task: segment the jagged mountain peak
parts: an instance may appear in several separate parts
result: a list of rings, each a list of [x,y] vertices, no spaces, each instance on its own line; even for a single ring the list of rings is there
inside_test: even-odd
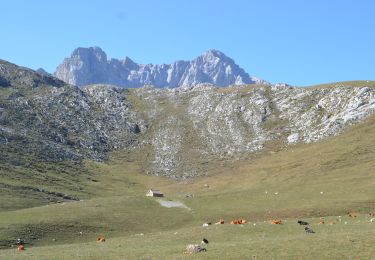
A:
[[[218,51],[219,50],[210,49],[203,53],[194,60],[192,61],[197,61],[206,64],[214,64],[225,63],[225,65],[235,66],[239,67],[235,64],[235,61],[227,56],[222,52]]]
[[[108,60],[105,52],[99,47],[94,47],[84,48],[80,47],[73,51],[72,55],[68,58],[64,59],[63,63],[58,66],[54,75],[60,79],[68,83],[80,86],[92,84],[108,84],[117,85],[123,87],[140,87],[146,85],[153,85],[160,88],[165,87],[173,88],[183,86],[190,86],[203,83],[213,84],[218,86],[222,86],[259,83],[264,83],[264,81],[251,77],[230,58],[220,51],[212,49],[208,50],[192,61],[178,61],[171,64],[156,65],[152,64],[143,65],[135,62],[127,56],[124,60],[112,59]]]
[[[125,59],[122,60],[121,63],[128,68],[134,70],[139,68],[139,64],[138,64],[132,60],[132,59],[127,56],[126,55]]]
[[[202,53],[200,57],[209,58],[213,57],[216,58],[225,59],[229,59],[229,57],[227,56],[222,52],[218,50],[214,49],[208,49],[208,50],[203,53]]]
[[[82,47],[79,47],[74,50],[71,55],[71,58],[90,59],[95,59],[100,62],[107,62],[107,56],[105,52],[99,47],[95,47],[97,46],[93,47],[86,48]]]
[[[90,54],[94,54],[94,55],[98,54],[102,55],[102,54],[106,55],[104,51],[99,47],[97,46],[93,46],[95,47],[79,47],[74,50],[73,51],[71,55],[72,56],[78,56]]]

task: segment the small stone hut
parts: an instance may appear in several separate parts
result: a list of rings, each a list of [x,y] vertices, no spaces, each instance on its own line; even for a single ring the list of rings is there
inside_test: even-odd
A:
[[[152,189],[150,189],[146,194],[146,196],[153,197],[164,197],[164,195],[161,191]]]

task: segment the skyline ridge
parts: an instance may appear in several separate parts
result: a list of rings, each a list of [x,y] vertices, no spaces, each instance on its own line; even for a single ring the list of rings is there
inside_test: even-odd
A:
[[[212,84],[221,87],[225,87],[230,85],[259,84],[269,83],[264,80],[251,76],[232,59],[219,50],[213,49],[207,50],[192,60],[178,60],[169,64],[159,64],[149,63],[143,64],[137,63],[127,56],[123,59],[109,58],[106,53],[101,47],[95,46],[93,47],[79,47],[73,50],[70,56],[65,58],[53,74],[58,78],[70,84],[81,86],[93,84],[108,84],[117,85],[123,87],[140,87],[144,85],[153,85],[158,88],[169,87],[173,88],[183,86],[190,86],[205,83]]]

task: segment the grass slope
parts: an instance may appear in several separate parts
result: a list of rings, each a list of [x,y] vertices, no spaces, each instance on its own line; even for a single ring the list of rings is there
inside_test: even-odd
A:
[[[318,219],[309,219],[316,234],[307,235],[301,226],[297,225],[295,221],[288,221],[281,225],[272,225],[268,223],[260,222],[247,224],[242,227],[230,225],[213,226],[208,228],[197,227],[185,228],[162,232],[146,233],[142,236],[138,234],[116,238],[110,238],[104,243],[99,243],[94,242],[29,248],[23,252],[18,252],[14,249],[0,251],[0,256],[13,259],[137,259],[373,259],[375,252],[373,245],[375,241],[373,235],[374,227],[370,225],[367,217],[360,217],[355,220],[343,217],[341,222],[337,221],[335,225],[316,225]],[[207,252],[194,255],[185,255],[183,252],[187,244],[200,241],[203,237],[207,237],[210,242],[207,246]]]
[[[0,212],[0,246],[5,249],[0,251],[0,259],[26,258],[31,259],[70,259],[74,258],[95,259],[174,259],[185,258],[182,252],[188,243],[198,243],[204,236],[210,240],[207,252],[192,257],[206,259],[333,259],[370,259],[375,257],[374,244],[375,223],[371,223],[367,212],[375,212],[375,176],[373,172],[375,165],[375,117],[371,117],[367,121],[352,127],[339,136],[313,144],[299,144],[282,151],[260,154],[246,161],[219,163],[207,172],[207,176],[180,182],[144,175],[142,161],[121,152],[114,155],[112,161],[106,164],[85,162],[90,178],[76,180],[90,195],[84,201],[54,204],[46,206],[4,211]],[[143,196],[149,187],[161,189],[169,199],[183,201],[191,210],[161,207],[155,199]],[[201,227],[202,223],[207,221],[214,222],[221,218],[228,220],[243,217],[252,222],[242,227],[230,225]],[[295,223],[298,218],[304,218],[311,222],[316,234],[308,235]],[[27,240],[26,252],[17,252],[14,248],[6,249],[18,236]],[[320,217],[336,221],[335,225],[317,225]],[[99,234],[107,236],[107,242],[102,244],[92,243]],[[286,224],[279,226],[270,225],[269,220],[282,218]],[[347,211],[361,212],[360,216],[354,219],[344,216]],[[12,203],[24,203],[22,197],[16,197]],[[8,201],[8,197],[0,197],[1,206]],[[185,194],[192,194],[194,198],[186,198]],[[343,216],[339,222],[339,215]]]

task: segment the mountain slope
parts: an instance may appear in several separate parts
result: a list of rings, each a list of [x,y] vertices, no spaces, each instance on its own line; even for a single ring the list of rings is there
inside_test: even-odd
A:
[[[130,90],[106,85],[93,85],[80,88],[69,85],[55,78],[2,61],[0,67],[0,152],[1,196],[8,198],[7,203],[2,204],[3,209],[9,209],[44,204],[49,202],[84,198],[93,192],[84,187],[92,181],[94,172],[86,167],[87,160],[106,161],[114,153],[122,153],[123,160],[138,165],[142,173],[181,180],[215,173],[220,168],[247,160],[251,160],[268,153],[283,150],[295,144],[316,142],[342,133],[347,127],[362,121],[375,112],[375,93],[372,82],[360,82],[346,84],[315,88],[295,88],[287,86],[252,85],[227,88],[220,88],[204,85],[174,89],[160,89],[148,87]],[[22,197],[22,205],[12,202]]]
[[[373,251],[369,212],[374,212],[374,204],[375,130],[375,82],[345,82],[310,88],[295,88],[287,86],[252,85],[238,87],[220,88],[204,85],[175,89],[157,89],[149,87],[131,90],[105,85],[95,85],[78,88],[51,77],[0,60],[0,250],[0,258],[8,259],[27,258],[31,259],[116,257],[131,258],[154,257],[163,258],[179,258],[186,244],[199,242],[203,235],[213,242],[202,257],[216,259],[225,256],[240,259],[252,255],[262,258],[272,257],[305,258],[307,248],[313,248],[312,258],[352,257],[371,258]],[[156,200],[143,195],[151,187],[161,189],[169,200],[179,200],[192,210],[162,207]],[[244,217],[252,223],[243,226],[221,225],[202,228],[202,223],[225,219],[226,223],[239,217]],[[310,222],[315,234],[307,235],[296,222],[302,218]],[[26,251],[15,251],[14,240],[19,237],[26,241]],[[98,235],[103,235],[109,240],[101,244],[94,242]],[[269,225],[271,219],[283,219],[283,225]],[[348,211],[360,212],[356,219],[344,215]],[[325,218],[326,225],[318,225],[320,216]],[[160,178],[150,175],[165,176],[170,178]],[[336,225],[327,225],[332,220]]]
[[[123,151],[118,151],[109,164],[101,164],[97,169],[96,192],[93,199],[74,203],[67,203],[9,212],[0,212],[0,248],[9,248],[15,237],[22,236],[27,243],[25,252],[19,253],[14,248],[0,251],[0,256],[6,259],[28,257],[32,259],[69,258],[104,258],[108,257],[141,258],[145,256],[163,258],[179,258],[186,245],[204,237],[210,239],[210,246],[202,257],[216,259],[229,252],[236,260],[251,255],[267,259],[271,254],[276,258],[281,256],[306,258],[306,247],[313,248],[313,259],[330,259],[337,255],[368,258],[373,255],[373,224],[368,213],[374,211],[374,176],[372,172],[375,160],[375,117],[373,116],[364,122],[351,127],[342,135],[312,144],[301,144],[276,153],[269,153],[252,160],[238,161],[223,167],[219,166],[208,176],[184,182],[179,182],[143,175],[127,158]],[[192,210],[165,208],[152,198],[145,197],[144,192],[150,187],[158,187],[166,194],[168,199],[182,201]],[[228,224],[205,228],[200,225],[205,222],[214,222],[222,218],[227,222],[238,217],[245,217],[250,223],[242,227]],[[306,235],[302,227],[296,221],[301,218],[309,222],[316,235]],[[94,241],[99,234],[107,237],[107,244],[99,244]],[[283,225],[270,225],[271,219],[283,219]],[[345,214],[349,211],[359,212],[358,218],[350,218]],[[318,225],[320,216],[324,218],[326,225]],[[272,252],[266,251],[268,244],[274,245]],[[329,225],[329,221],[335,221],[335,225]],[[133,245],[125,248],[122,244]],[[171,241],[167,246],[164,241]],[[252,245],[250,252],[248,244]]]
[[[126,99],[127,90],[117,88],[109,86],[88,88],[81,89],[67,84],[53,77],[47,76],[0,61],[0,77],[6,82],[7,86],[0,89],[2,95],[0,102],[1,111],[0,118],[2,143],[10,147],[20,139],[24,140],[24,153],[40,153],[40,157],[44,157],[42,153],[46,154],[46,158],[53,160],[76,159],[85,157],[97,160],[105,158],[105,154],[116,146],[120,146],[124,143],[131,143],[133,136],[139,127],[133,119],[135,116],[130,109],[131,105]],[[31,144],[35,142],[42,143],[39,145]]]
[[[218,86],[239,85],[244,84],[261,83],[264,81],[251,77],[232,60],[219,51],[215,50],[210,50],[195,59],[191,61],[178,61],[171,64],[156,65],[150,64],[144,65],[136,63],[127,57],[123,60],[112,59],[108,60],[105,52],[98,47],[91,47],[89,48],[76,48],[69,58],[64,59],[63,63],[58,66],[54,75],[58,78],[68,83],[79,86],[94,84],[111,84],[124,87],[140,87],[146,85],[152,85],[156,87],[174,87],[195,85],[201,83],[208,83]]]
[[[257,85],[244,87],[235,87],[227,89],[220,89],[209,86],[199,86],[195,88],[182,90],[163,90],[142,88],[132,91],[130,96],[133,108],[151,126],[142,137],[143,141],[138,149],[143,150],[143,160],[150,162],[146,170],[153,174],[179,178],[188,178],[194,176],[204,175],[210,169],[229,161],[248,158],[267,151],[276,151],[300,142],[307,143],[315,142],[339,134],[349,126],[363,120],[375,112],[375,92],[373,88],[367,87],[355,87],[339,86],[318,89],[310,88],[296,88],[285,86],[278,86]]]
[[[244,159],[269,150],[276,151],[299,142],[310,143],[341,133],[346,127],[361,121],[375,112],[375,90],[364,83],[356,87],[338,85],[318,88],[296,88],[279,85],[254,85],[225,88],[220,88],[204,85],[174,89],[159,89],[149,87],[129,90],[106,85],[93,85],[80,88],[68,85],[52,77],[43,75],[2,61],[0,65],[0,77],[3,81],[0,120],[0,134],[3,156],[7,157],[6,149],[23,146],[21,153],[34,155],[47,161],[81,160],[85,158],[95,160],[102,160],[108,158],[112,151],[125,149],[133,160],[143,160],[144,172],[174,178],[187,178],[203,175],[219,161]],[[107,61],[104,54],[97,59]]]
[[[90,171],[85,167],[84,159],[101,160],[108,158],[109,153],[117,146],[127,147],[131,145],[140,128],[134,120],[134,116],[130,109],[130,104],[126,99],[127,90],[110,87],[83,90],[65,83],[53,77],[44,75],[22,67],[0,60],[0,195],[8,200],[0,205],[1,210],[48,203],[52,201],[71,200],[87,196],[89,191],[85,191],[80,183],[91,175]],[[22,198],[23,204],[14,203],[17,198]],[[101,92],[105,93],[105,103],[101,99]]]

